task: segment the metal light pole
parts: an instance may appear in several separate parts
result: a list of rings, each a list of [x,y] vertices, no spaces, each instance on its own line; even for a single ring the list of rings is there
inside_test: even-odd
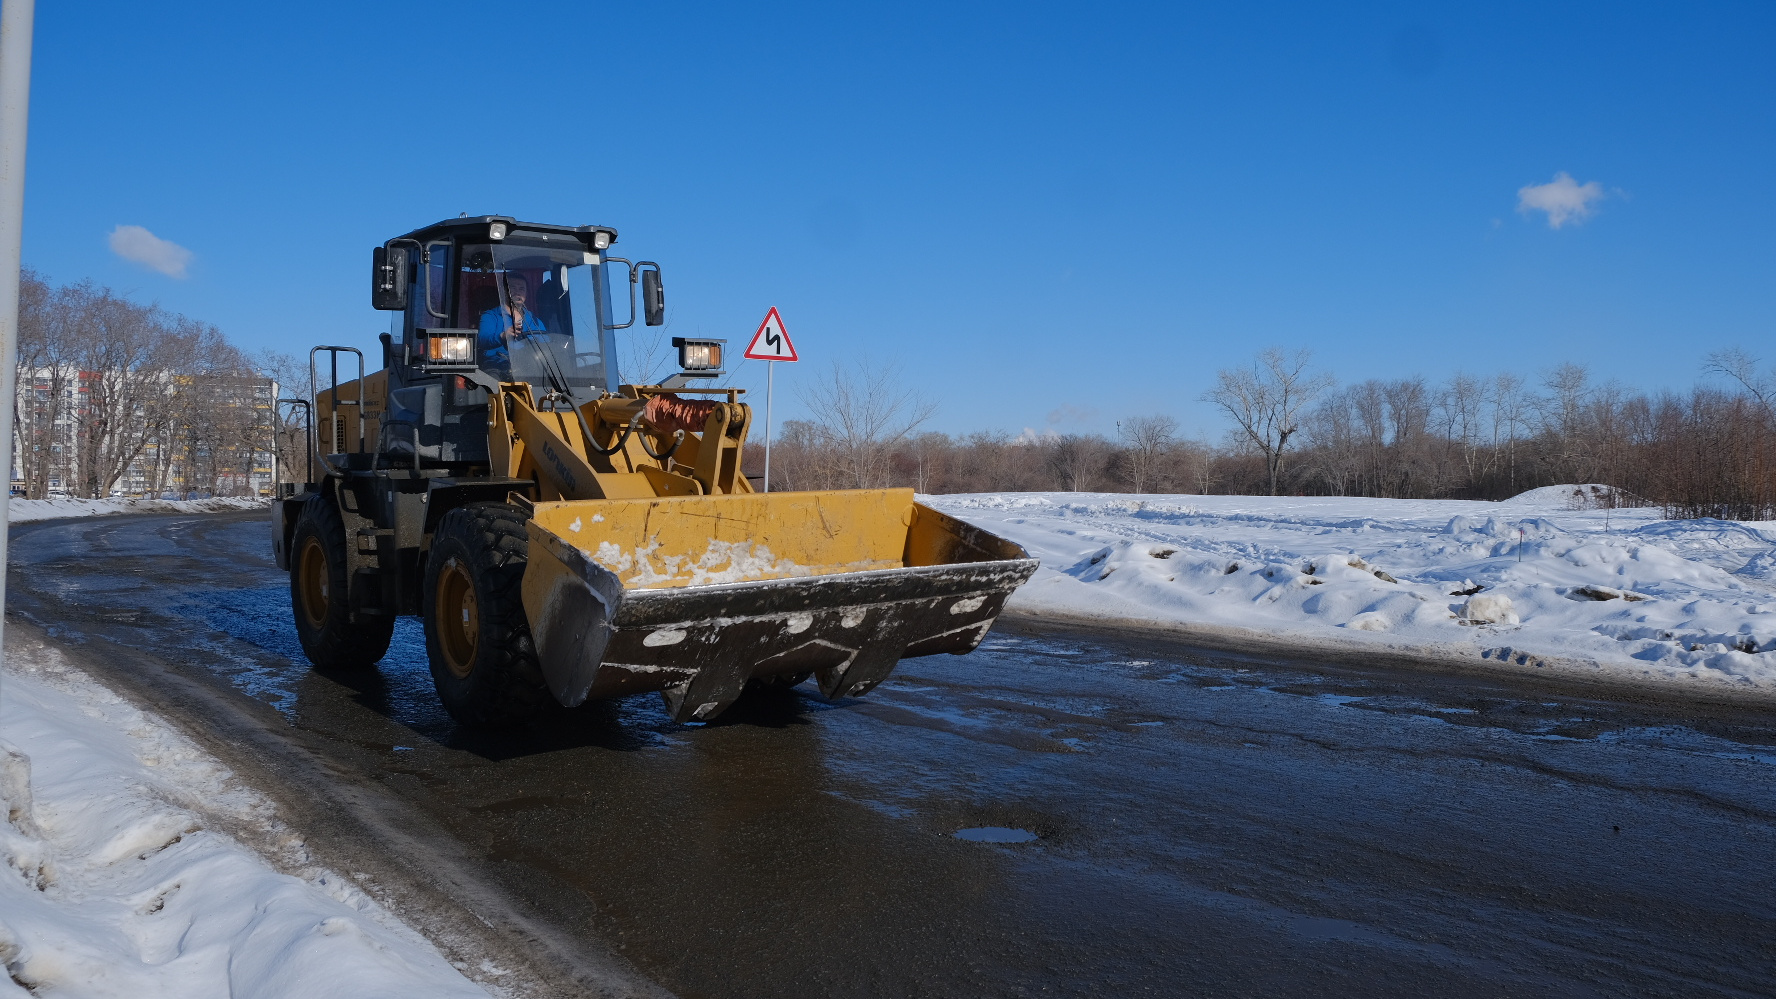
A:
[[[5,0],[0,7],[0,465],[7,473],[7,487],[0,491],[0,649],[3,645],[6,573],[7,569],[9,506],[11,488],[18,347],[18,315],[28,107],[34,11],[34,0]]]

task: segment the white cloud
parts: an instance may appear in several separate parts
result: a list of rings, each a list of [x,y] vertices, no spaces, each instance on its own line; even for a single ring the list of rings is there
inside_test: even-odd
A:
[[[1097,413],[1096,409],[1075,406],[1071,404],[1063,404],[1047,414],[1046,420],[1050,427],[1064,423],[1084,423],[1096,418]]]
[[[1518,191],[1519,199],[1517,210],[1525,214],[1535,211],[1546,212],[1549,228],[1558,229],[1568,222],[1581,223],[1594,212],[1593,203],[1605,197],[1605,192],[1597,180],[1580,185],[1566,172],[1560,171],[1550,183],[1524,186]]]
[[[187,277],[187,267],[193,257],[192,252],[176,243],[159,238],[144,227],[132,225],[119,225],[109,234],[108,241],[111,250],[121,257],[177,279]]]

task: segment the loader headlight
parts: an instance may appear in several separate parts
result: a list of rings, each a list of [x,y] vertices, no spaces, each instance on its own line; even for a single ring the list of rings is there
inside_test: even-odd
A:
[[[496,241],[503,240],[507,234],[507,225],[502,222],[495,222],[490,225],[489,230],[489,238]]]
[[[471,363],[473,359],[473,338],[468,336],[434,336],[428,340],[428,357],[431,362],[452,364],[463,363]]]
[[[696,339],[676,337],[671,341],[679,352],[679,368],[684,371],[713,371],[721,369],[723,361],[723,346],[726,340],[712,339]]]
[[[608,248],[611,242],[611,233],[604,231],[594,231],[592,238],[592,242],[595,249],[602,250]]]

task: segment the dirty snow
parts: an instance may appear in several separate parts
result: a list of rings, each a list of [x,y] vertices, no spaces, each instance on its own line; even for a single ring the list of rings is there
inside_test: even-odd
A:
[[[8,501],[8,519],[12,524],[50,519],[130,514],[230,512],[265,508],[270,501],[262,498],[235,497],[188,500],[127,499],[82,499],[62,498],[35,500],[13,498]]]
[[[899,567],[899,561],[871,560],[817,568],[803,565],[787,558],[777,558],[765,545],[748,542],[727,542],[711,538],[702,556],[658,554],[661,546],[657,536],[629,551],[612,541],[601,541],[596,551],[589,554],[592,560],[621,577],[625,586],[636,588],[660,588],[672,586],[692,586],[810,576],[822,572],[850,572]]]
[[[1243,630],[1268,636],[1427,651],[1521,668],[1555,665],[1639,680],[1707,682],[1776,695],[1776,523],[1661,520],[1658,509],[1578,509],[1568,486],[1537,490],[1505,502],[1067,493],[970,494],[921,497],[923,502],[1026,546],[1043,566],[1007,605],[1012,612]]]
[[[309,865],[301,841],[278,823],[269,802],[232,780],[227,770],[178,733],[66,666],[55,649],[15,647],[0,688],[0,916],[0,998],[32,995],[160,999],[216,997],[487,997],[421,937],[391,916],[349,882]],[[300,877],[280,873],[220,828],[254,829]]]

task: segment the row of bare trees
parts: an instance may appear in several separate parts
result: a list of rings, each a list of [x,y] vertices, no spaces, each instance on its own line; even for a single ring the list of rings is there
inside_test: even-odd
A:
[[[1364,382],[1330,392],[1299,414],[1300,443],[1284,485],[1292,491],[1397,497],[1505,498],[1528,488],[1566,482],[1605,483],[1665,507],[1669,516],[1768,519],[1776,514],[1776,372],[1761,373],[1756,359],[1736,349],[1711,356],[1703,371],[1713,381],[1686,392],[1639,393],[1615,383],[1595,384],[1581,365],[1563,364],[1546,373],[1535,386],[1512,372],[1481,378],[1460,373],[1438,386],[1419,378]]]
[[[1200,492],[1212,485],[1213,452],[1206,445],[1180,438],[1178,422],[1169,416],[1139,416],[1119,424],[1117,440],[1083,434],[1013,435],[995,430],[956,436],[919,430],[936,408],[909,388],[895,367],[832,366],[803,396],[804,404],[821,419],[788,420],[774,436],[771,470],[773,490],[863,488],[905,485],[927,493],[1047,490],[1165,492]],[[751,443],[746,461],[751,469],[762,469],[762,445]]]
[[[821,419],[788,421],[776,437],[772,461],[772,489],[813,489],[905,485],[928,493],[1043,490],[1211,493],[1293,493],[1420,498],[1501,499],[1538,486],[1577,482],[1608,483],[1612,499],[1663,504],[1669,516],[1776,519],[1776,371],[1761,372],[1757,360],[1737,350],[1713,356],[1704,371],[1714,382],[1686,393],[1635,394],[1614,383],[1595,384],[1582,366],[1564,364],[1532,382],[1517,374],[1457,375],[1438,385],[1420,377],[1366,381],[1338,388],[1305,352],[1266,350],[1247,367],[1222,371],[1204,398],[1219,407],[1231,429],[1217,444],[1181,437],[1176,420],[1159,414],[1121,420],[1115,436],[978,432],[959,436],[919,431],[933,410],[908,390],[893,369],[833,368],[803,400]],[[756,446],[748,466],[761,468]]]
[[[55,494],[94,498],[117,492],[158,495],[224,495],[250,493],[256,476],[267,476],[272,427],[271,384],[216,327],[135,302],[89,283],[54,286],[28,270],[21,275],[17,393],[14,400],[16,473],[26,497],[41,498]]]

